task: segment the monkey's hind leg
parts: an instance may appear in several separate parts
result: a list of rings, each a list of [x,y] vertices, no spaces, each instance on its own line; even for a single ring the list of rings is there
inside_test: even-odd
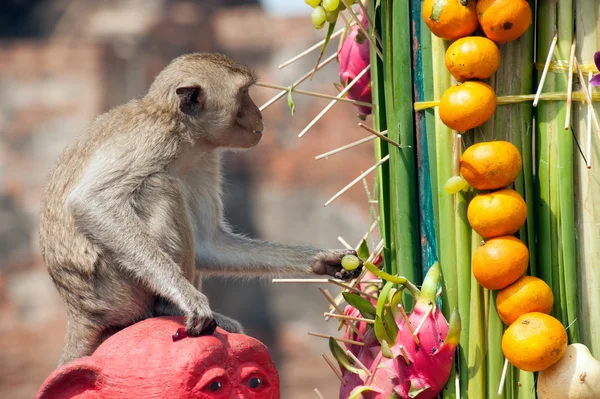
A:
[[[241,324],[237,321],[233,319],[216,312],[212,312],[214,318],[216,322],[217,326],[230,333],[235,333],[244,334],[244,330]],[[161,298],[157,298],[155,308],[155,316],[185,316],[177,307],[165,300]]]
[[[74,320],[69,318],[67,322],[67,330],[65,342],[60,360],[59,359],[58,366],[82,357],[91,355],[100,344],[102,341],[102,329],[96,326],[93,326],[88,323]]]

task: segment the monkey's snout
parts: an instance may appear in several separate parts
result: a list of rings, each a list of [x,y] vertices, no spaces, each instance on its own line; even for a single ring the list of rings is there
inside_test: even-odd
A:
[[[260,134],[264,133],[266,129],[262,121],[258,120],[255,124],[252,130],[253,133]]]

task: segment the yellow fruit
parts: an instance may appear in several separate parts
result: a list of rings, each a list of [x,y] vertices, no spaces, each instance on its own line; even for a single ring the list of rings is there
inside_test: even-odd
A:
[[[552,312],[554,300],[553,294],[551,288],[542,280],[536,277],[530,276],[522,276],[520,279],[498,292],[496,299],[496,306],[499,317],[506,325],[511,325],[517,318],[526,313],[537,312],[548,314]]]
[[[505,43],[516,39],[526,32],[532,22],[532,12],[527,0],[479,0],[477,3],[477,16],[483,31],[488,38],[498,43]]]
[[[445,59],[446,66],[450,73],[460,82],[473,79],[487,79],[495,73],[500,64],[500,52],[496,44],[492,41],[484,37],[472,36],[468,36],[457,40],[451,44],[446,52]]]
[[[567,335],[564,326],[555,318],[546,314],[538,312],[532,312],[520,316],[505,332],[502,339],[502,349],[505,356],[511,364],[524,371],[535,372],[548,368],[561,359],[567,347]]]
[[[516,178],[521,170],[522,164],[521,156],[518,150],[512,143],[505,141],[494,141],[492,142],[483,142],[472,145],[465,150],[461,157],[460,164],[460,172],[470,185],[479,190],[492,190],[505,187],[512,183]]]
[[[422,14],[425,22],[432,32],[439,37],[448,40],[454,40],[469,35],[477,29],[478,25],[475,4],[475,0],[424,0],[422,7]]]
[[[509,189],[504,189],[496,191],[478,195],[470,202],[467,212],[467,216],[470,224],[473,229],[484,238],[489,238],[514,234],[524,223],[527,217],[527,206],[523,199],[516,191]]]
[[[482,82],[469,81],[449,88],[441,95],[439,109],[440,118],[444,124],[451,128],[460,132],[464,132],[480,125],[487,121],[494,114],[497,102],[495,93],[492,87],[487,84]]]
[[[522,241],[513,236],[509,235],[490,239],[482,246],[477,249],[473,255],[472,260],[472,272],[477,281],[485,288],[492,290],[496,290],[503,289],[519,279],[527,270],[529,259],[529,253],[528,249]]]

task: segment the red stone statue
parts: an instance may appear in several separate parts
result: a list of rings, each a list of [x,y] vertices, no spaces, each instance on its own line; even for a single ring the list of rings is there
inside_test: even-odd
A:
[[[260,341],[245,335],[228,333],[219,328],[211,335],[194,338],[186,337],[174,340],[173,335],[183,325],[183,318],[173,317],[159,317],[145,320],[131,326],[110,337],[90,356],[75,360],[60,367],[48,377],[36,395],[36,399],[142,399],[146,398],[215,399],[235,398],[240,399],[278,399],[280,395],[279,379],[277,371],[266,347]]]

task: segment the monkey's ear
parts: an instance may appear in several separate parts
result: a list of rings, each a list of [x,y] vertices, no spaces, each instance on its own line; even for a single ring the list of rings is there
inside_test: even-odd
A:
[[[179,98],[179,108],[182,113],[189,115],[195,115],[199,114],[202,110],[204,106],[205,101],[205,97],[202,88],[198,86],[191,86],[187,87],[180,87],[175,90]]]

